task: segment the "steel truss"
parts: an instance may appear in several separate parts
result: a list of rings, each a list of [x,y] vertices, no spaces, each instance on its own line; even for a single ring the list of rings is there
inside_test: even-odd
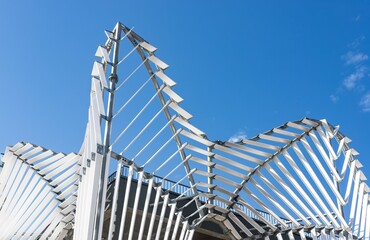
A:
[[[155,55],[156,48],[125,25],[117,23],[113,31],[105,31],[107,38],[106,44],[98,47],[92,72],[90,102],[85,138],[79,154],[67,154],[59,153],[28,143],[20,143],[6,149],[0,179],[0,239],[61,239],[73,235],[74,239],[192,239],[197,230],[207,221],[216,223],[222,228],[224,236],[228,239],[370,239],[370,204],[369,189],[355,150],[349,146],[350,139],[324,120],[305,119],[286,123],[250,139],[241,139],[237,142],[209,140],[205,133],[189,122],[193,116],[180,106],[182,99],[173,89],[176,83],[164,72],[169,66]],[[116,177],[111,184],[113,194],[107,203],[108,170],[116,167]],[[124,192],[123,200],[119,198],[120,190]]]

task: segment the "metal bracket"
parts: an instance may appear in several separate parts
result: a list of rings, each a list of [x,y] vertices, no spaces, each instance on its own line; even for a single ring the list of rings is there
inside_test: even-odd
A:
[[[97,144],[97,153],[101,154],[101,156],[104,152],[104,146],[99,144]]]
[[[87,167],[90,167],[91,164],[91,160],[89,159],[87,159]]]
[[[117,83],[118,81],[118,75],[114,73],[113,73],[109,76],[109,80],[112,82]]]
[[[107,121],[111,121],[109,119],[106,115],[100,115],[101,118]]]

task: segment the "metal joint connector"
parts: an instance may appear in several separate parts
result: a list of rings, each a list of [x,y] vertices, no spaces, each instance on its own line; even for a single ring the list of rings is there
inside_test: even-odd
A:
[[[97,153],[101,154],[101,156],[104,152],[104,146],[99,144],[97,144]]]
[[[117,83],[118,82],[118,78],[117,74],[112,73],[109,77],[109,80],[112,82]]]

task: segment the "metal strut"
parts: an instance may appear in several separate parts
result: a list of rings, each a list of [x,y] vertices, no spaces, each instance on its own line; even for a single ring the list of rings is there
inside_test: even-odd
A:
[[[104,216],[106,193],[110,155],[110,139],[112,123],[114,100],[114,96],[116,85],[118,81],[117,70],[118,62],[119,48],[121,36],[121,24],[122,23],[118,22],[115,27],[113,62],[112,65],[111,74],[109,78],[110,84],[108,99],[107,117],[106,120],[104,136],[104,149],[102,163],[102,167],[100,177],[99,186],[99,190],[97,202],[97,207],[95,215],[94,232],[94,240],[101,240],[102,231]]]

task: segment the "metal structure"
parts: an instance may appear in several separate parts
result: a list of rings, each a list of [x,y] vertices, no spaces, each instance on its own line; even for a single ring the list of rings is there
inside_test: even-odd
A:
[[[20,143],[6,149],[0,175],[0,239],[62,239],[68,237],[75,239],[193,239],[198,228],[208,221],[217,224],[224,233],[218,237],[225,239],[370,239],[370,202],[369,189],[355,150],[349,146],[350,139],[324,120],[303,119],[286,123],[250,139],[242,139],[237,142],[209,140],[205,133],[189,122],[193,116],[180,106],[182,98],[172,90],[175,83],[164,71],[169,67],[153,53],[157,50],[131,29],[118,22],[113,31],[105,31],[107,38],[106,44],[98,47],[92,73],[90,100],[85,138],[80,153],[67,154],[59,153],[28,143]],[[113,194],[107,203],[107,189],[109,172],[116,168],[117,178],[112,182]],[[119,191],[124,191],[123,201],[119,200]]]

